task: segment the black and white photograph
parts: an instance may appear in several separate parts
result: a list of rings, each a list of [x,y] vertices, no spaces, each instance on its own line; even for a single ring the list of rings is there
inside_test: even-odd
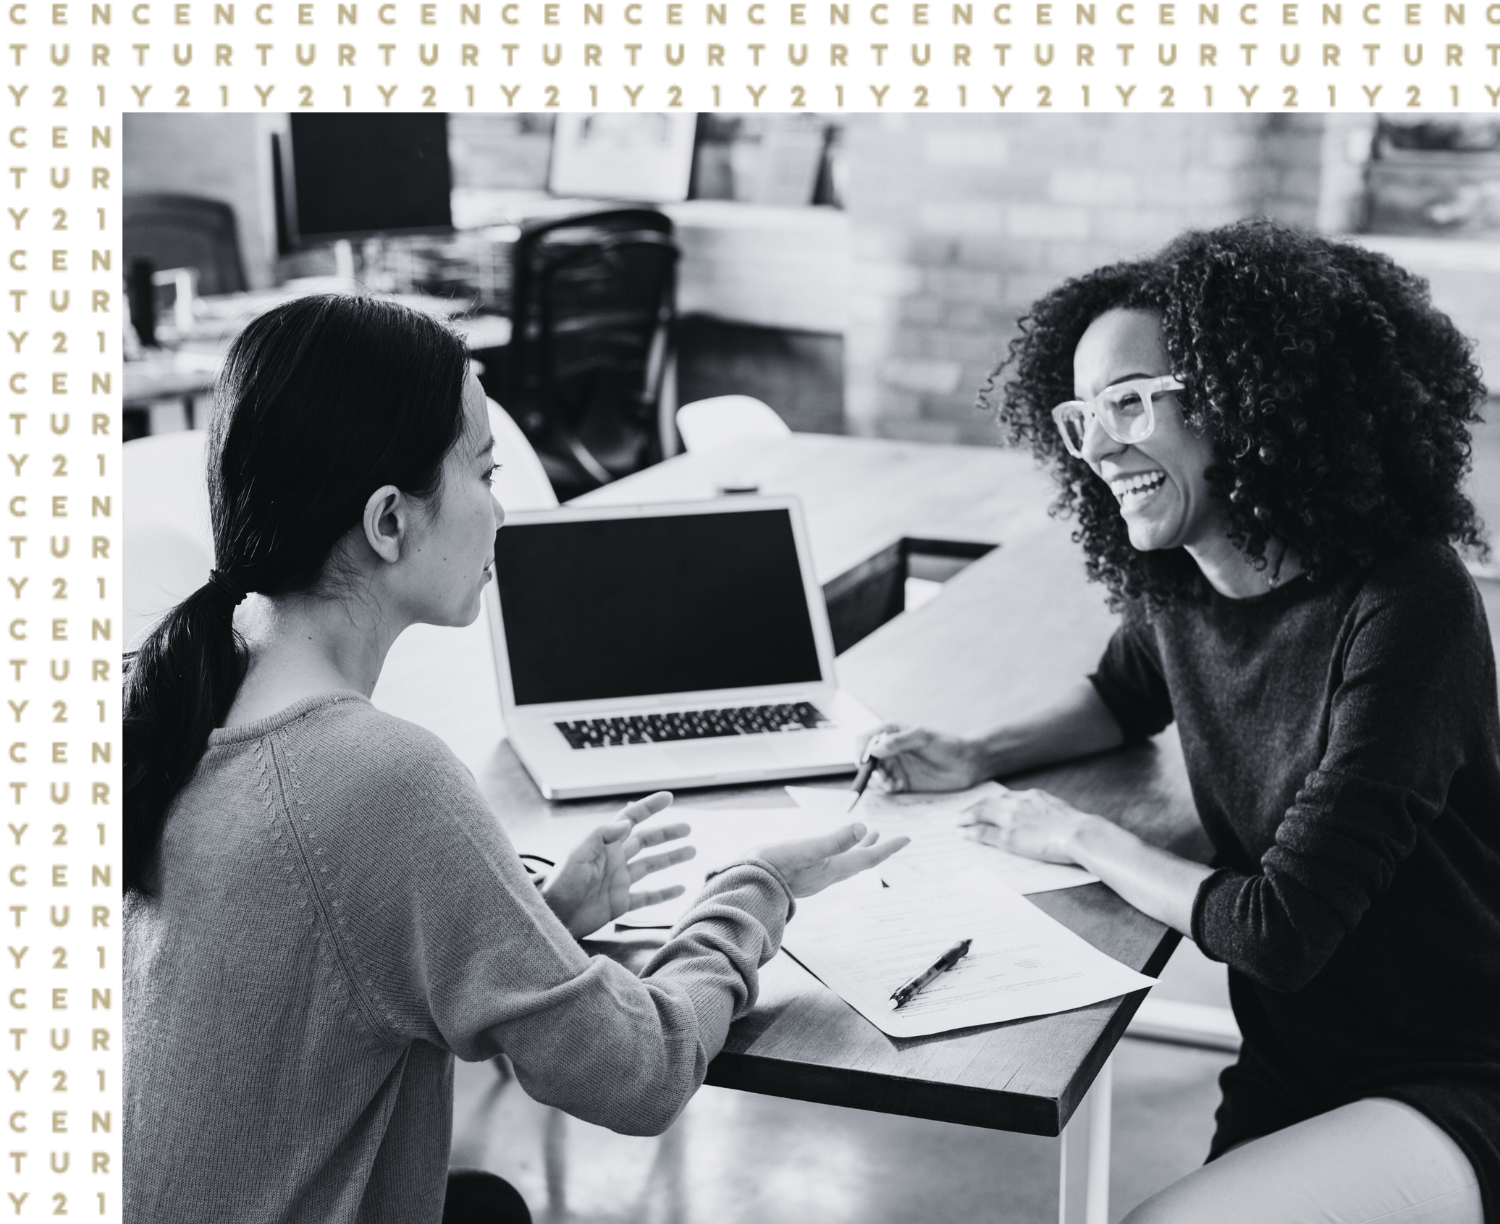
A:
[[[123,1218],[143,1224],[909,1224],[1496,1224],[1500,1192],[1500,712],[1494,648],[1500,596],[1500,120],[1459,113],[529,113],[262,111],[123,114],[117,330],[122,360],[122,829]]]

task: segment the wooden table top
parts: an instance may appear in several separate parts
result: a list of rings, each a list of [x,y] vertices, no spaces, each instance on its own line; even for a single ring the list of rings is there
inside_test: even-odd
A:
[[[677,458],[587,496],[592,503],[622,503],[712,496],[717,482],[753,480],[766,493],[796,493],[803,501],[820,581],[826,582],[904,535],[994,543],[1000,546],[950,580],[933,601],[888,623],[838,658],[839,681],[872,709],[895,720],[969,733],[1037,707],[1093,668],[1114,625],[1100,588],[1088,584],[1067,524],[1048,517],[1049,485],[1027,456],[1004,450],[802,435],[784,440]],[[756,1009],[732,1028],[725,1050],[710,1067],[708,1083],[802,1099],[1045,1135],[1059,1134],[1140,1003],[1141,994],[1056,1015],[909,1041],[884,1036],[787,956],[779,955],[763,969]],[[1007,781],[1044,787],[1082,808],[1116,819],[1155,843],[1201,859],[1207,855],[1175,736],[1170,732],[1150,743]],[[1152,975],[1161,971],[1179,937],[1099,884],[1033,896],[1036,905],[1130,967]],[[467,760],[518,848],[564,821],[585,830],[619,805],[612,801],[546,802],[505,742]],[[789,805],[780,786],[679,792],[679,809]],[[465,698],[449,692],[444,718],[469,721],[494,694],[492,671],[470,656],[466,670],[472,691]],[[635,939],[643,954],[654,938],[637,935]]]

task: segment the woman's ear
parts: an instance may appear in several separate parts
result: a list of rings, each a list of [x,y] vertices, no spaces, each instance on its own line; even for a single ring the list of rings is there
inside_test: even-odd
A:
[[[400,559],[402,546],[410,521],[411,508],[405,495],[394,485],[385,485],[376,490],[367,500],[361,522],[365,540],[374,553],[387,563],[395,563]]]

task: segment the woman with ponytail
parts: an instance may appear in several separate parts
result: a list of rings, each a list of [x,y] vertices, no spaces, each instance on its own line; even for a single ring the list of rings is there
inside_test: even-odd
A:
[[[388,301],[331,295],[297,300],[258,317],[233,344],[220,379],[210,432],[207,469],[216,564],[209,581],[158,622],[137,652],[125,682],[125,1215],[146,1222],[526,1221],[526,1205],[503,1181],[447,1174],[454,1055],[472,1061],[506,1053],[530,1096],[625,1133],[652,1134],[668,1127],[698,1087],[732,1020],[754,1003],[758,967],[776,951],[794,900],[885,859],[905,841],[878,845],[857,824],[825,837],[773,846],[713,874],[695,906],[639,978],[608,959],[587,957],[576,940],[630,909],[681,891],[630,891],[646,874],[691,856],[687,846],[640,858],[640,850],[685,836],[686,826],[634,829],[671,802],[664,792],[636,802],[584,840],[538,891],[471,777],[436,736],[373,709],[368,700],[392,641],[410,624],[467,625],[477,617],[503,512],[489,492],[493,450],[484,398],[459,339],[434,320]]]

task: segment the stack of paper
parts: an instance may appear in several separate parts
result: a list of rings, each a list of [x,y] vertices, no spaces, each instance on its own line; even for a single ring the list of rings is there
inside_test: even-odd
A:
[[[873,890],[837,886],[802,902],[784,937],[784,949],[881,1030],[895,1037],[915,1037],[1069,1010],[1153,986],[1155,981],[1113,960],[988,874],[971,871],[939,888],[924,884]],[[948,948],[966,938],[973,941],[968,955],[896,1011],[889,998],[895,989],[933,964]]]
[[[1098,877],[1077,866],[1036,861],[965,837],[965,826],[972,823],[972,810],[982,802],[1002,803],[1012,792],[992,781],[965,791],[928,794],[884,794],[869,789],[851,814],[844,816],[850,792],[835,789],[788,786],[786,791],[801,808],[835,819],[858,820],[881,831],[883,837],[909,836],[913,843],[879,868],[882,876],[890,885],[913,884],[938,885],[974,869],[1025,895],[1096,882]]]

